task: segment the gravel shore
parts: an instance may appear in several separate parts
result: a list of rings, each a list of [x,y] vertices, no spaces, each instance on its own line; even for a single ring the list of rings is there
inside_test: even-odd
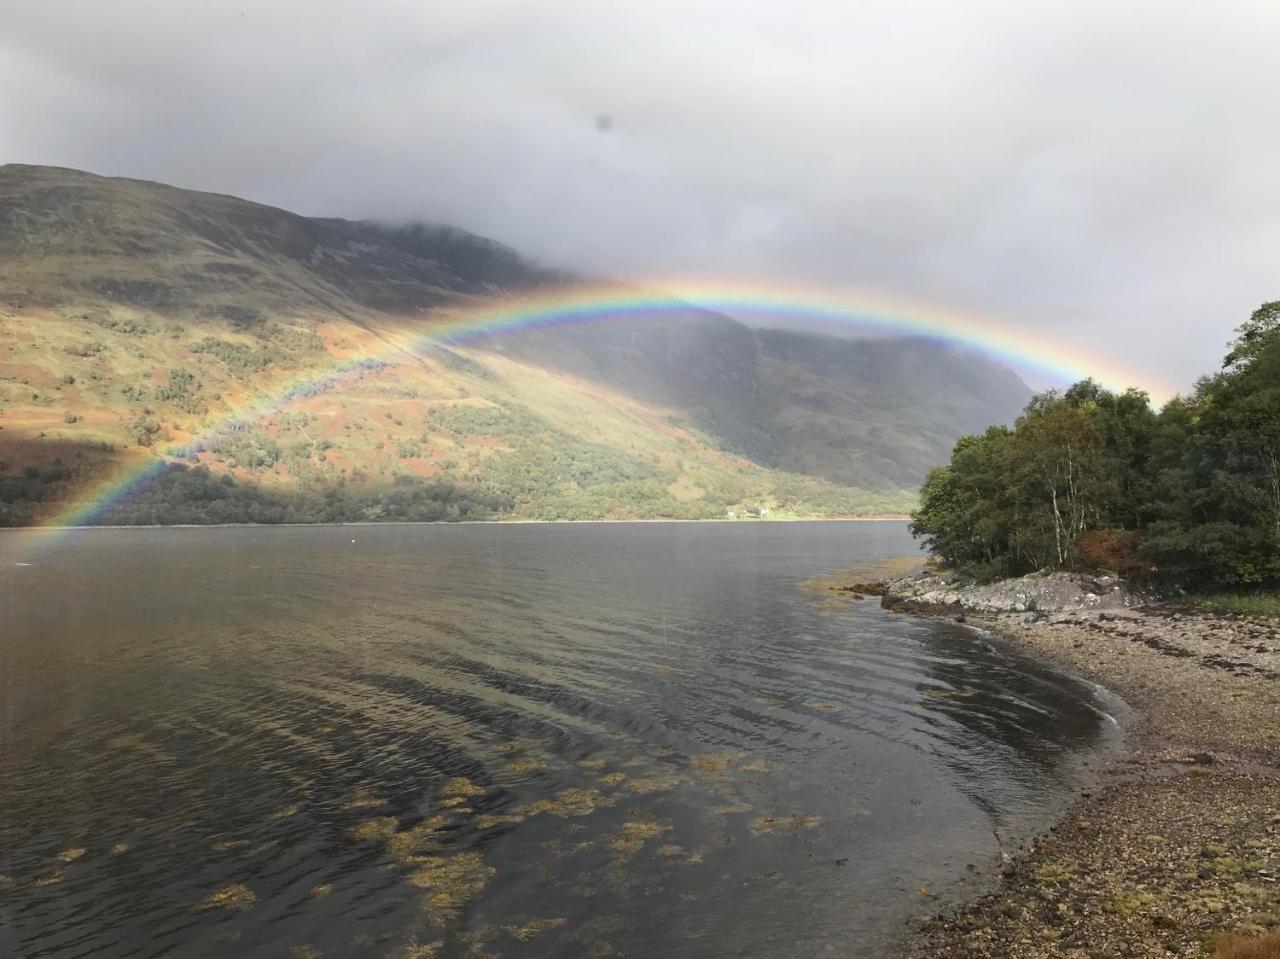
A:
[[[934,917],[910,939],[903,954],[914,959],[1079,957],[1212,956],[1214,938],[1226,932],[1257,933],[1280,930],[1280,623],[1269,619],[1212,614],[1170,604],[1057,612],[982,613],[914,604],[904,580],[888,580],[885,604],[911,612],[958,617],[989,632],[993,639],[1102,685],[1122,697],[1133,710],[1123,753],[1092,792],[1082,797],[1063,821],[1007,863],[999,889],[951,913]],[[827,588],[851,592],[849,584]]]

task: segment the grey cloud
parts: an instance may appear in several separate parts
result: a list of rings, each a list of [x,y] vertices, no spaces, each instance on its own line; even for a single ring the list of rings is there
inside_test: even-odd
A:
[[[876,288],[1008,317],[1030,330],[1051,329],[1156,379],[1185,385],[1216,362],[1231,328],[1262,300],[1280,296],[1274,258],[1280,239],[1280,133],[1270,119],[1280,83],[1280,7],[1270,2],[922,2],[811,0],[767,2],[320,2],[217,4],[11,0],[0,12],[0,159],[74,166],[241,195],[313,214],[442,220],[496,237],[548,262],[609,275],[735,274]]]

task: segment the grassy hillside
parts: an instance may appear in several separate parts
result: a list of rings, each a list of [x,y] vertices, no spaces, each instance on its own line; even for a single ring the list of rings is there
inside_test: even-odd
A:
[[[806,516],[898,512],[910,506],[920,452],[897,458],[894,438],[823,426],[794,399],[824,382],[732,320],[696,311],[652,325],[604,324],[596,329],[507,338],[468,348],[422,350],[413,345],[456,306],[532,285],[567,282],[492,242],[443,227],[399,227],[306,218],[236,199],[52,168],[0,166],[0,523],[41,522],[139,466],[167,459],[176,468],[101,520],[174,522],[236,519],[723,517],[730,512]],[[816,429],[823,457],[806,459],[778,441],[779,428],[794,437]],[[843,385],[845,402],[864,403],[867,421],[885,422],[873,388],[854,396]],[[619,338],[641,346],[642,361],[608,362]],[[926,449],[952,437],[929,437]]]

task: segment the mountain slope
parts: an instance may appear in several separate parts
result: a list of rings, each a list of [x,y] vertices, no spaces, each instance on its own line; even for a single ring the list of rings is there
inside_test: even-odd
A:
[[[627,322],[606,322],[579,329],[528,332],[508,342],[499,337],[490,343],[511,355],[623,389],[636,396],[677,406],[686,412],[691,424],[720,446],[768,467],[820,477],[842,485],[877,490],[916,489],[930,467],[947,458],[957,437],[985,429],[990,423],[1011,421],[1031,397],[1030,390],[1014,372],[972,352],[920,338],[850,340],[807,333],[752,329],[727,318],[691,312]]]
[[[158,485],[96,520],[235,519],[226,488],[270,518],[455,518],[484,515],[568,518],[722,515],[767,507],[790,516],[902,510],[925,467],[944,457],[955,437],[979,424],[1011,417],[1028,393],[1010,372],[928,342],[848,341],[749,329],[728,318],[692,308],[662,317],[496,336],[465,349],[422,349],[423,339],[450,309],[527,289],[573,283],[497,244],[453,228],[312,219],[229,197],[60,169],[0,166],[0,523],[34,522],[159,458],[206,469],[232,484]],[[179,508],[183,496],[219,500],[215,507]]]

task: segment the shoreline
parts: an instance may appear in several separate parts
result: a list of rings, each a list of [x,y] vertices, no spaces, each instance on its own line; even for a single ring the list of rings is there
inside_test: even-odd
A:
[[[956,607],[915,607],[892,594],[896,579],[867,584],[850,575],[823,577],[822,588],[845,598],[860,599],[859,585],[884,589],[889,606],[909,615],[960,620],[1010,650],[1092,684],[1126,704],[1121,741],[1089,785],[1067,802],[1062,819],[1014,853],[1000,870],[997,886],[980,888],[961,906],[936,915],[905,935],[897,954],[908,959],[1059,959],[1124,959],[1141,956],[1211,956],[1213,937],[1223,933],[1259,934],[1280,929],[1280,622],[1235,614],[1214,614],[1162,602],[1123,610],[1074,610],[1057,613],[976,613]]]
[[[118,525],[36,526],[20,526],[0,527],[0,533],[8,531],[43,532],[67,532],[89,530],[174,529],[225,529],[246,528],[259,529],[325,527],[459,526],[496,525],[506,526],[521,525],[686,524],[747,524],[841,522],[904,522],[910,519],[909,514],[873,514],[854,516],[824,516],[763,518],[759,517],[694,519],[662,518],[642,519],[539,520],[535,519],[511,519],[438,521],[362,521],[295,523],[146,524]]]

